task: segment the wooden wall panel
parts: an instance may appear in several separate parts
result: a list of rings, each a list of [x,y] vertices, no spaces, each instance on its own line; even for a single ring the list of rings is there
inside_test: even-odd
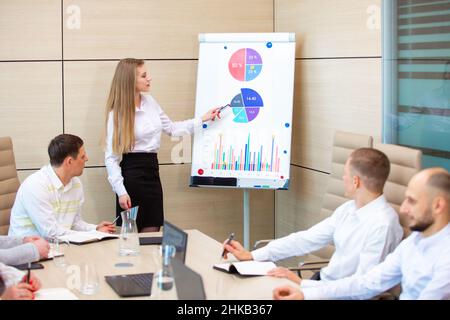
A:
[[[183,1],[171,0],[162,1],[156,0],[131,0],[127,1],[117,0],[92,1],[88,0],[64,0],[65,11],[70,6],[78,6],[80,15],[80,29],[64,27],[64,59],[114,59],[131,56],[149,59],[198,58],[198,34],[209,32],[273,32],[273,0],[250,0],[246,1],[232,0],[227,1],[217,0],[198,1],[194,0]],[[75,15],[64,14],[65,23]]]
[[[372,59],[339,59],[301,60],[296,62],[296,71],[292,149],[291,163],[323,171],[330,172],[331,154],[332,141],[335,130],[340,130],[371,135],[379,142],[381,138],[382,109],[381,104],[381,59],[374,58]]]
[[[276,216],[275,231],[276,237],[280,237],[298,231],[307,229],[325,218],[320,215],[323,195],[325,191],[329,175],[327,174],[291,165],[291,174],[290,189],[287,191],[276,191]]]
[[[84,220],[90,223],[97,224],[102,221],[113,221],[116,215],[115,200],[115,195],[113,192],[107,179],[107,173],[105,168],[85,168],[83,174],[80,178],[83,184],[85,200],[82,211],[82,215]]]
[[[0,50],[0,60],[38,60],[61,59],[61,48],[62,44],[61,35],[61,0],[39,0],[39,2],[32,0],[2,0],[0,3],[0,11],[1,15],[0,24],[0,41],[2,50]]]
[[[275,0],[275,32],[296,32],[297,49],[296,54],[297,58],[350,57],[381,56],[381,19],[380,12],[381,0]]]
[[[0,136],[11,136],[12,138],[17,168],[38,168],[48,162],[47,147],[51,139],[62,132],[61,83],[61,62],[43,62],[39,63],[25,62],[2,62],[0,66],[0,108],[1,112],[0,123]]]

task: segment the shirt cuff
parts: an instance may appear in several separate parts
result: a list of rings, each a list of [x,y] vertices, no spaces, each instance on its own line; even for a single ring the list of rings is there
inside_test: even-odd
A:
[[[6,267],[2,269],[2,273],[1,275],[4,282],[6,288],[17,284],[21,282],[25,274],[25,273],[19,270],[12,267]]]
[[[304,300],[323,300],[323,299],[320,294],[320,290],[318,290],[318,287],[311,287],[309,288],[304,288],[306,289],[301,288],[302,292],[303,292]]]
[[[196,117],[198,118],[194,118],[194,128],[200,127],[201,126],[203,122],[201,118],[202,117]]]
[[[306,288],[316,287],[321,285],[322,283],[323,285],[323,281],[319,281],[306,279],[302,280],[300,286],[301,289]]]
[[[34,259],[33,262],[35,261],[39,261],[40,259],[40,254],[38,249],[37,246],[32,243],[27,243],[27,245],[29,244],[32,249],[31,250],[33,251],[33,255],[32,258]]]
[[[268,255],[267,249],[263,248],[259,248],[261,249],[258,249],[251,251],[251,254],[253,258],[253,260],[258,261],[266,261],[270,260],[269,253]]]
[[[10,248],[18,246],[24,244],[23,239],[25,238],[22,236],[7,236],[9,241],[8,240]]]
[[[121,196],[127,194],[127,192],[125,188],[123,183],[121,182],[122,183],[117,183],[114,189],[115,189],[116,194],[120,197]]]

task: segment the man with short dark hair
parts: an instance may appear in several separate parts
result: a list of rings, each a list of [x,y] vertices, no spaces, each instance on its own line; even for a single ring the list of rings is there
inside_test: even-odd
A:
[[[378,150],[369,148],[361,148],[352,152],[345,165],[343,179],[345,190],[345,195],[354,199],[345,203],[336,209],[331,216],[305,231],[300,231],[270,242],[267,246],[250,252],[245,250],[237,241],[232,241],[229,245],[224,243],[224,249],[240,260],[274,261],[294,256],[301,256],[322,248],[329,244],[334,243],[336,250],[327,266],[309,280],[303,280],[294,273],[285,268],[279,267],[269,271],[269,275],[288,278],[304,287],[318,285],[318,280],[327,281],[339,279],[355,274],[362,274],[383,260],[401,241],[403,234],[398,215],[395,211],[387,202],[383,194],[383,188],[390,171],[390,163],[385,154]]]
[[[429,300],[450,299],[450,174],[444,168],[430,168],[417,173],[409,182],[400,211],[408,219],[408,227],[412,231],[411,235],[398,246],[395,251],[386,257],[385,261],[376,266],[365,274],[360,274],[335,281],[327,282],[313,288],[294,288],[290,286],[285,286],[275,289],[273,293],[275,299],[369,299],[401,283],[402,291],[399,299],[425,299]]]
[[[50,159],[50,165],[46,165],[37,172],[29,176],[21,185],[18,191],[14,205],[11,212],[9,235],[16,236],[29,236],[40,235],[47,238],[57,237],[73,231],[87,231],[96,230],[106,232],[115,232],[115,226],[108,222],[103,222],[98,225],[87,223],[81,218],[81,207],[84,201],[84,195],[81,182],[78,176],[82,175],[85,164],[88,160],[81,138],[68,134],[61,134],[54,138],[48,146],[48,152]]]

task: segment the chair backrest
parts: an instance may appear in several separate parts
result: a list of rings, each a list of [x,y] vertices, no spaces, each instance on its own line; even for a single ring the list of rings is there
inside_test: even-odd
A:
[[[325,193],[323,198],[322,207],[320,214],[322,219],[329,217],[334,211],[334,210],[345,202],[349,200],[344,194],[345,189],[342,178],[344,170],[345,163],[350,154],[355,150],[359,148],[366,147],[371,148],[373,143],[373,139],[371,136],[340,131],[336,131],[334,136],[332,150],[332,158],[331,171]],[[325,259],[329,259],[334,251],[333,247],[331,246],[315,252],[314,254]]]
[[[14,203],[17,191],[20,185],[20,182],[18,178],[13,150],[12,141],[10,137],[0,137],[0,235],[5,235],[8,233],[11,209]]]
[[[374,148],[379,150],[386,154],[391,163],[389,176],[384,188],[384,193],[387,200],[399,214],[401,224],[404,230],[404,238],[410,234],[410,231],[405,222],[405,217],[400,214],[399,211],[400,206],[404,199],[406,188],[412,176],[421,170],[422,155],[422,151],[406,147],[389,144],[377,143],[379,144],[375,144]]]

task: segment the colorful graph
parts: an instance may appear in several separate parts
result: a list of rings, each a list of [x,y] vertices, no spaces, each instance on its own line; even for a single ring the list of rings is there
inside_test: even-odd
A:
[[[275,141],[275,136],[272,136],[271,140],[271,144],[265,147],[262,145],[253,146],[251,134],[248,134],[247,141],[244,146],[239,149],[234,148],[232,145],[229,146],[224,143],[223,135],[219,134],[219,141],[216,141],[214,145],[214,158],[210,168],[213,170],[227,170],[242,171],[265,172],[280,172],[280,162],[279,149],[278,145]]]
[[[263,106],[263,102],[261,96],[255,91],[251,89],[247,88],[242,88],[240,93],[235,96],[230,103],[233,113],[236,117],[232,121],[239,123],[247,123],[254,120],[257,116],[260,110]]]
[[[256,78],[260,74],[262,67],[262,59],[259,53],[253,49],[247,48],[243,48],[235,52],[231,57],[228,64],[229,70],[231,74],[236,80],[243,81],[250,81]]]

